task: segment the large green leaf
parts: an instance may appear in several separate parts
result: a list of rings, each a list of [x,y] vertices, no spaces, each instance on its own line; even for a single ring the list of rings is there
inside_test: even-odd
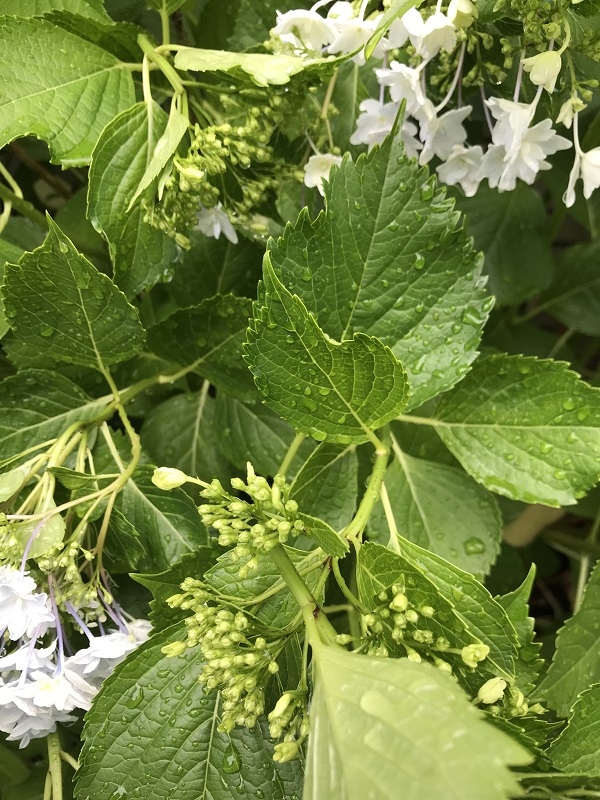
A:
[[[455,612],[472,633],[490,647],[489,659],[499,665],[501,669],[510,674],[514,674],[514,659],[518,650],[518,639],[513,624],[502,607],[491,595],[484,585],[469,573],[462,570],[435,554],[405,539],[400,542],[401,553],[415,564],[435,585],[441,594],[453,604]]]
[[[589,243],[565,248],[558,261],[555,281],[544,297],[542,303],[545,308],[567,326],[572,329],[593,336],[600,336],[600,273],[597,267],[600,259],[600,240]]]
[[[298,430],[316,439],[342,443],[367,441],[371,431],[383,425],[399,413],[407,405],[408,387],[405,371],[390,350],[378,339],[359,333],[348,341],[337,343],[323,332],[302,301],[285,288],[273,270],[267,254],[264,266],[264,289],[255,308],[255,315],[249,326],[246,357],[266,404]]]
[[[434,426],[443,441],[469,474],[491,491],[529,503],[542,503],[553,506],[571,505],[596,483],[600,470],[600,391],[579,380],[566,363],[519,356],[492,355],[479,361],[457,389],[443,396],[432,418],[412,417],[415,422]]]
[[[308,759],[303,800],[396,800],[399,796],[424,800],[455,798],[462,800],[503,800],[518,793],[518,783],[507,767],[528,764],[532,756],[512,739],[485,722],[452,678],[429,664],[363,656],[328,647],[319,647],[315,654],[317,679],[311,709],[311,729],[308,748]]]
[[[359,559],[359,570],[357,578],[362,598],[373,598],[380,591],[397,583],[403,574],[408,593],[415,592],[415,605],[431,605],[437,611],[431,619],[421,619],[419,623],[428,626],[438,626],[445,631],[434,635],[445,635],[451,643],[457,636],[463,638],[461,646],[478,639],[490,648],[490,653],[482,666],[509,678],[514,674],[514,657],[517,652],[517,638],[513,627],[502,608],[473,576],[460,570],[442,559],[404,540],[399,540],[400,552],[394,552],[376,543],[367,543],[361,549]]]
[[[70,32],[54,26],[40,18],[27,19],[7,16],[0,19],[0,51],[11,56],[3,58],[0,68],[0,148],[16,138],[32,134],[48,143],[53,160],[67,166],[88,164],[94,146],[103,128],[115,115],[135,102],[134,86],[130,70],[113,55]]]
[[[62,376],[43,370],[29,370],[4,379],[0,384],[0,463],[30,448],[55,438],[75,422],[87,422],[99,416],[112,397],[92,399],[73,382]]]
[[[47,362],[48,349],[52,359],[103,371],[107,366],[132,358],[142,346],[144,335],[137,313],[106,275],[99,273],[49,218],[49,233],[42,246],[21,258],[18,265],[6,264],[3,294],[7,317],[16,338],[16,347],[13,360],[18,361],[19,348],[23,348],[27,356],[27,365],[42,366]]]
[[[235,53],[218,50],[206,50],[187,47],[183,47],[177,50],[175,57],[175,65],[177,69],[201,72],[212,72],[216,71],[229,73],[238,77],[248,77],[257,85],[263,87],[270,85],[281,85],[289,82],[290,77],[302,71],[305,67],[305,62],[297,56],[280,54]]]
[[[561,716],[567,717],[579,694],[589,688],[592,684],[600,683],[600,639],[598,635],[600,628],[600,561],[592,573],[586,586],[581,606],[558,633],[554,657],[546,675],[538,690],[539,696]]]
[[[466,216],[468,230],[474,237],[476,247],[485,253],[485,270],[490,277],[489,288],[500,304],[517,304],[548,287],[552,280],[553,265],[547,229],[547,216],[542,200],[532,188],[520,183],[514,191],[501,193],[484,185],[479,188],[475,196],[467,197],[457,192],[457,206]]]
[[[215,693],[207,694],[197,680],[201,667],[198,648],[192,649],[177,657],[167,657],[160,650],[165,644],[185,638],[184,624],[179,623],[154,636],[126,660],[104,684],[86,718],[81,766],[77,774],[76,797],[80,800],[110,800],[124,796],[143,796],[157,800],[209,800],[255,800],[258,796],[268,800],[285,800],[300,792],[301,772],[299,761],[278,767],[272,759],[272,747],[266,739],[264,728],[259,724],[252,730],[236,728],[230,734],[218,733],[219,699]]]
[[[283,237],[268,247],[273,268],[284,285],[298,295],[326,333],[338,341],[349,340],[356,331],[377,337],[389,347],[407,370],[412,390],[409,407],[413,408],[457,383],[475,358],[482,328],[493,301],[484,291],[481,275],[482,262],[460,224],[460,216],[426,169],[406,157],[400,137],[389,137],[381,147],[359,157],[355,165],[347,156],[340,169],[332,173],[325,191],[326,210],[312,222],[304,210],[294,226],[288,226]]]
[[[153,286],[170,268],[176,257],[176,247],[173,239],[145,221],[145,212],[140,202],[129,212],[129,205],[151,161],[155,149],[167,126],[168,116],[155,102],[152,106],[152,125],[149,131],[148,108],[145,103],[140,103],[126,110],[106,126],[93,152],[88,194],[89,216],[94,227],[107,238],[114,265],[115,281],[130,298],[143,289]]]
[[[193,366],[193,370],[230,394],[243,398],[247,396],[254,397],[255,393],[250,373],[242,358],[242,347],[251,310],[251,301],[233,295],[217,296],[201,302],[198,306],[177,311],[150,329],[148,333],[148,346],[151,351],[164,358],[187,367]]]
[[[600,684],[597,684],[581,694],[573,706],[571,712],[567,726],[552,744],[547,754],[556,767],[568,773],[600,777],[600,752],[598,748],[598,742],[600,735]]]
[[[2,14],[24,17],[36,17],[43,16],[53,11],[65,11],[102,22],[111,22],[110,18],[104,9],[103,0],[2,0]]]
[[[301,511],[320,518],[339,531],[351,521],[357,504],[358,484],[358,462],[354,445],[344,446],[322,442],[306,461],[296,476],[292,488],[291,495],[298,503]]]
[[[388,468],[385,475],[385,485],[398,531],[402,536],[435,553],[468,572],[480,575],[487,573],[498,555],[502,532],[502,519],[495,498],[460,469],[424,459],[414,458],[401,450],[397,442],[393,439],[395,460]],[[378,503],[369,522],[370,537],[383,543],[388,541],[388,527],[382,504]]]
[[[208,384],[199,392],[177,395],[168,399],[153,409],[144,421],[141,433],[142,444],[156,464],[180,469],[189,475],[209,481],[215,478],[225,481],[231,477],[231,467],[219,452],[218,443],[224,433],[215,420],[216,406],[217,401],[209,395]]]
[[[261,403],[249,404],[243,403],[223,393],[219,393],[216,402],[214,428],[219,432],[215,439],[218,450],[233,464],[240,470],[245,470],[248,460],[252,463],[257,474],[267,476],[276,474],[294,438],[294,429]],[[288,471],[288,475],[293,474],[311,451],[311,443],[307,440],[301,446]]]

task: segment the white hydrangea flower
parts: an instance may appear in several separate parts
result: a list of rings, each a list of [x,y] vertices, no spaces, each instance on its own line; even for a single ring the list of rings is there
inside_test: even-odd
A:
[[[555,51],[547,51],[522,60],[524,70],[529,73],[530,79],[533,84],[537,86],[542,86],[550,95],[554,90],[557,79],[560,73],[562,65],[561,57],[559,53]]]
[[[43,627],[44,632],[49,626],[55,626],[54,616],[48,606],[48,599],[46,593],[35,593],[36,585],[34,580],[26,574],[9,566],[2,566],[0,570],[0,630],[8,630],[9,638],[15,641],[25,635],[32,636],[36,629]]]
[[[474,196],[482,179],[480,172],[483,155],[481,146],[466,147],[458,145],[454,147],[450,155],[445,162],[438,166],[436,170],[442,182],[448,185],[460,185],[467,197]]]
[[[418,116],[426,102],[421,83],[421,73],[417,70],[395,61],[391,61],[389,68],[375,70],[380,85],[389,87],[391,99],[395,102],[406,101],[406,113],[413,116]]]
[[[386,49],[395,49],[403,47],[408,39],[408,32],[402,18],[396,18],[392,23],[387,34],[387,40],[385,45]]]
[[[336,33],[335,38],[328,48],[328,53],[335,54],[348,54],[365,45],[377,29],[378,19],[365,20],[360,16],[356,16],[352,4],[343,0],[333,4],[328,14],[327,19],[333,27]],[[361,65],[365,63],[364,52],[360,52],[351,59]],[[375,51],[375,56],[382,55],[381,48],[379,44]]]
[[[598,147],[586,152],[582,151],[577,148],[574,163],[569,178],[567,189],[563,196],[563,201],[568,208],[574,205],[576,198],[575,187],[577,180],[581,177],[583,181],[583,194],[585,199],[589,199],[594,191],[600,187],[600,147]]]
[[[10,653],[0,658],[0,672],[9,671],[27,672],[29,670],[49,670],[54,668],[54,663],[51,657],[56,648],[56,639],[47,647],[38,649],[32,646],[32,642],[27,642],[19,648]]]
[[[439,116],[435,115],[432,117],[428,115],[420,120],[420,138],[424,145],[419,158],[419,164],[427,164],[435,155],[444,160],[448,159],[455,147],[463,144],[467,137],[467,132],[462,124],[472,111],[472,106],[465,106],[461,108],[449,111]]]
[[[30,674],[32,680],[24,686],[24,695],[30,697],[34,705],[41,708],[53,708],[62,712],[69,712],[77,708],[88,710],[97,691],[96,687],[91,684],[75,671],[67,666],[65,661],[63,668],[56,674],[49,674],[42,671],[34,671]]]
[[[368,145],[370,151],[374,146],[383,142],[385,138],[391,131],[398,113],[399,104],[394,102],[382,103],[374,99],[368,99],[361,102],[359,107],[361,112],[357,120],[357,125],[356,129],[350,138],[350,143],[355,145],[362,144]]]
[[[283,13],[278,12],[275,25],[270,34],[293,46],[299,51],[311,51],[316,52],[321,51],[323,47],[332,43],[336,37],[336,31],[332,24],[315,11],[298,9]]]
[[[547,119],[527,129],[517,142],[513,143],[508,151],[504,145],[491,145],[482,160],[482,176],[488,179],[491,187],[504,191],[514,190],[519,179],[530,185],[534,182],[539,171],[550,169],[551,165],[544,159],[548,156],[555,154],[557,151],[570,148],[572,143],[557,134],[552,128],[552,121]]]
[[[196,228],[209,237],[219,239],[222,233],[232,244],[238,244],[238,236],[228,216],[222,207],[220,201],[217,205],[211,208],[206,208],[202,206],[200,211],[197,215],[197,223]]]
[[[133,638],[119,631],[115,631],[103,636],[94,637],[88,647],[80,650],[65,660],[65,667],[85,676],[97,673],[102,664],[102,672],[106,672],[106,676],[111,673],[114,667],[129,653],[137,648],[138,642]]]
[[[316,187],[322,196],[324,191],[323,181],[328,179],[332,166],[339,166],[342,161],[342,157],[331,154],[317,154],[310,157],[304,168],[305,175],[304,178],[304,183],[307,187],[312,188]]]
[[[411,158],[417,158],[422,147],[422,144],[417,139],[418,129],[416,125],[405,119],[403,121],[400,135],[407,155]]]
[[[75,722],[76,718],[68,713],[58,711],[52,708],[46,708],[42,709],[33,707],[30,714],[11,702],[0,702],[0,730],[7,735],[7,741],[18,741],[20,749],[26,747],[32,739],[45,737],[56,730],[57,723]]]
[[[497,122],[492,132],[492,140],[495,145],[503,145],[508,152],[513,146],[518,147],[520,140],[527,130],[535,112],[535,104],[528,104],[515,102],[502,98],[491,97],[485,102]]]
[[[419,11],[413,7],[401,18],[407,31],[411,42],[419,55],[428,60],[436,56],[442,49],[448,52],[454,50],[456,43],[456,28],[452,21],[440,11],[436,11],[424,21]]]

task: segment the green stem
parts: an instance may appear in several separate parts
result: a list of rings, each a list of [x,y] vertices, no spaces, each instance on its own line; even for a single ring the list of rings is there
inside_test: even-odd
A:
[[[301,433],[297,433],[289,447],[285,456],[278,469],[278,473],[285,476],[305,437],[305,435]]]
[[[388,461],[389,453],[388,435],[386,432],[385,439],[385,443],[381,442],[379,447],[375,450],[375,463],[366,489],[353,520],[350,523],[342,532],[345,537],[349,540],[359,540],[365,528],[372,511],[380,495],[380,490],[386,470]]]
[[[577,612],[580,608],[588,578],[593,563],[590,555],[585,555],[581,558],[577,586],[574,601],[574,612]],[[589,534],[586,539],[587,545],[594,545],[600,530],[600,510],[599,510],[594,521]]]
[[[68,753],[62,750],[60,754],[62,759],[72,767],[75,772],[79,769],[79,762],[75,759]]]
[[[157,66],[171,85],[176,94],[182,94],[185,90],[180,78],[177,72],[166,59],[155,50],[150,42],[145,35],[140,34],[137,41],[140,47],[149,60]]]
[[[40,212],[29,202],[21,198],[2,183],[0,183],[0,198],[5,202],[12,204],[13,209],[36,224],[42,227],[46,230],[48,229],[48,224],[45,216]]]
[[[582,538],[573,535],[565,531],[549,528],[542,532],[541,537],[544,541],[564,551],[568,551],[569,554],[581,557],[582,554],[593,557],[595,560],[600,558],[600,544],[593,542],[589,542],[587,538]]]
[[[58,731],[47,735],[47,744],[49,764],[49,770],[51,778],[52,794],[52,800],[62,800],[62,770],[61,747]]]
[[[268,553],[279,571],[283,579],[302,610],[305,619],[309,616],[313,622],[311,629],[316,630],[320,641],[325,643],[335,645],[335,640],[337,633],[322,610],[311,592],[297,572],[294,565],[282,545],[277,545]],[[308,628],[312,646],[313,641]]]
[[[170,27],[169,16],[163,4],[163,5],[159,12],[161,21],[161,25],[162,45],[170,45]]]
[[[363,613],[368,613],[369,611],[350,590],[341,574],[339,567],[339,559],[333,557],[332,562],[332,567],[335,579],[340,589],[344,595],[354,607],[358,609]]]

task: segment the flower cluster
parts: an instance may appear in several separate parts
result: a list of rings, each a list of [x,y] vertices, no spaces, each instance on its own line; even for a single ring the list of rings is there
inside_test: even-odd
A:
[[[94,635],[68,600],[58,600],[59,591],[54,578],[48,575],[48,593],[39,591],[35,580],[24,570],[25,558],[23,568],[17,569],[9,565],[0,567],[0,729],[10,741],[19,741],[21,747],[25,747],[31,739],[45,736],[55,730],[57,724],[75,721],[74,710],[88,710],[103,680],[126,655],[148,636],[150,625],[146,620],[126,620],[116,604],[98,598],[96,623],[101,635]],[[63,607],[72,624],[75,634],[73,641],[83,633],[88,639],[88,646],[75,649],[67,638],[67,631],[59,613],[59,604]],[[105,632],[103,625],[109,616],[119,628]]]
[[[571,39],[569,24],[556,7],[546,4],[543,11],[529,0],[506,0],[524,23],[520,45],[511,40],[501,40],[507,68],[518,52],[518,70],[512,98],[486,95],[484,84],[486,77],[495,85],[503,82],[507,74],[493,64],[481,61],[480,50],[492,48],[493,37],[477,26],[478,12],[475,0],[451,0],[446,4],[439,1],[434,5],[420,9],[412,8],[394,22],[373,53],[384,62],[374,70],[381,89],[378,98],[363,100],[350,144],[376,146],[393,130],[402,102],[406,108],[400,134],[408,154],[424,165],[437,158],[436,172],[443,183],[460,186],[467,196],[473,196],[483,180],[500,191],[513,191],[519,181],[532,185],[540,172],[552,168],[547,158],[572,146],[571,141],[555,132],[551,118],[540,118],[541,94],[555,92]],[[307,58],[337,54],[350,55],[360,64],[364,63],[364,46],[380,24],[381,13],[365,20],[366,3],[318,1],[309,11],[297,10],[279,14],[271,34],[275,49],[286,49]],[[577,116],[590,100],[593,81],[577,80],[569,59],[571,92],[555,120],[569,128],[575,119],[573,140],[576,155],[564,201],[568,207],[575,202],[575,184],[581,176],[586,199],[600,186],[600,147],[584,153],[579,143]],[[321,153],[316,150],[305,165],[305,185],[321,190],[332,166],[340,163],[339,152]],[[477,103],[488,124],[491,142],[487,147],[469,144],[466,124]],[[531,103],[520,102],[522,83],[525,74],[537,90]],[[448,93],[435,105],[427,84],[432,87],[446,83]],[[479,87],[480,93],[462,102],[462,88]],[[457,107],[447,108],[457,93]]]
[[[287,691],[280,697],[273,710],[268,716],[271,737],[277,739],[283,736],[283,741],[275,745],[273,757],[275,761],[284,762],[291,760],[297,756],[304,741],[309,731],[309,721],[307,707],[307,692],[303,690]]]
[[[429,624],[434,620],[435,610],[432,606],[413,602],[405,583],[401,582],[393,585],[390,589],[380,592],[377,597],[378,604],[372,611],[362,617],[365,642],[365,652],[369,655],[388,658],[391,646],[398,645],[402,647],[408,659],[417,662],[427,659],[434,663],[441,670],[452,673],[458,657],[459,662],[473,670],[489,655],[489,648],[480,642],[457,648],[453,647],[451,642],[437,630],[438,626]]]
[[[286,542],[290,535],[298,535],[304,531],[304,524],[298,516],[298,504],[289,498],[290,488],[282,475],[276,475],[271,486],[265,478],[255,475],[252,465],[247,464],[247,481],[237,478],[231,480],[232,487],[248,496],[249,500],[238,498],[226,492],[219,481],[215,479],[200,495],[211,502],[198,506],[203,523],[215,529],[219,535],[219,545],[232,548],[231,557],[234,562],[243,558],[250,557],[240,569],[240,578],[257,568],[259,555],[266,553],[278,544]]]
[[[495,716],[500,716],[511,719],[517,717],[531,716],[546,713],[546,709],[539,703],[530,705],[521,691],[516,686],[509,686],[504,679],[497,677],[488,680],[479,688],[476,698],[476,702],[485,705],[488,712]]]
[[[226,606],[223,601],[212,594],[197,580],[188,577],[181,585],[182,593],[173,596],[167,601],[170,606],[193,611],[192,615],[186,618],[187,638],[185,642],[175,642],[163,647],[163,653],[171,656],[180,655],[186,648],[199,645],[205,662],[198,680],[210,690],[219,689],[223,702],[219,730],[229,733],[236,725],[252,728],[264,710],[266,686],[270,678],[278,671],[277,658],[286,641],[285,637],[267,640],[256,620],[241,612]]]

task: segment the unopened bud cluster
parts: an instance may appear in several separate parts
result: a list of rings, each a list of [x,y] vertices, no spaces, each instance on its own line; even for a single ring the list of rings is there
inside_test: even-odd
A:
[[[204,524],[213,528],[219,533],[219,545],[233,548],[230,554],[232,560],[248,559],[240,569],[240,577],[245,577],[258,566],[258,557],[279,544],[286,542],[290,535],[299,535],[304,529],[304,524],[297,514],[298,508],[297,503],[289,498],[290,488],[282,475],[275,476],[272,487],[266,479],[255,475],[252,465],[248,464],[246,482],[238,478],[231,479],[232,487],[248,496],[249,501],[234,497],[225,491],[218,480],[213,481],[209,487],[201,492],[202,497],[211,502],[199,506],[199,512]]]
[[[193,610],[193,614],[186,619],[188,633],[186,642],[174,642],[164,647],[163,652],[168,655],[178,655],[188,647],[199,645],[205,662],[198,680],[211,690],[216,689],[220,691],[222,699],[220,731],[229,733],[236,725],[252,728],[264,710],[265,689],[270,677],[278,671],[276,660],[286,639],[278,639],[268,642],[251,619],[241,612],[233,610],[221,604],[209,606],[207,599],[214,599],[197,580],[189,578],[182,583],[183,593],[173,596],[167,601],[170,606]]]
[[[458,649],[453,647],[451,643],[445,636],[437,635],[428,626],[427,621],[433,618],[436,612],[432,606],[425,604],[414,604],[410,598],[405,585],[402,581],[393,585],[390,589],[380,592],[377,598],[380,604],[370,613],[362,616],[367,640],[366,652],[370,655],[385,657],[389,656],[389,639],[403,648],[408,659],[417,662],[428,659],[444,672],[452,673],[454,667],[440,655],[450,652],[459,655],[463,663],[474,670],[489,655],[489,648],[481,643],[475,643]]]
[[[305,692],[288,691],[283,694],[268,717],[270,728],[270,735],[275,739],[283,737],[283,741],[275,745],[273,757],[275,761],[284,762],[291,760],[297,756],[304,741],[309,731],[309,721],[307,711],[307,698]]]
[[[511,719],[512,718],[543,714],[547,711],[541,704],[537,703],[530,705],[521,690],[514,686],[508,686],[506,681],[497,677],[487,681],[480,688],[477,694],[477,701],[487,706],[486,710],[495,716],[499,716]]]

